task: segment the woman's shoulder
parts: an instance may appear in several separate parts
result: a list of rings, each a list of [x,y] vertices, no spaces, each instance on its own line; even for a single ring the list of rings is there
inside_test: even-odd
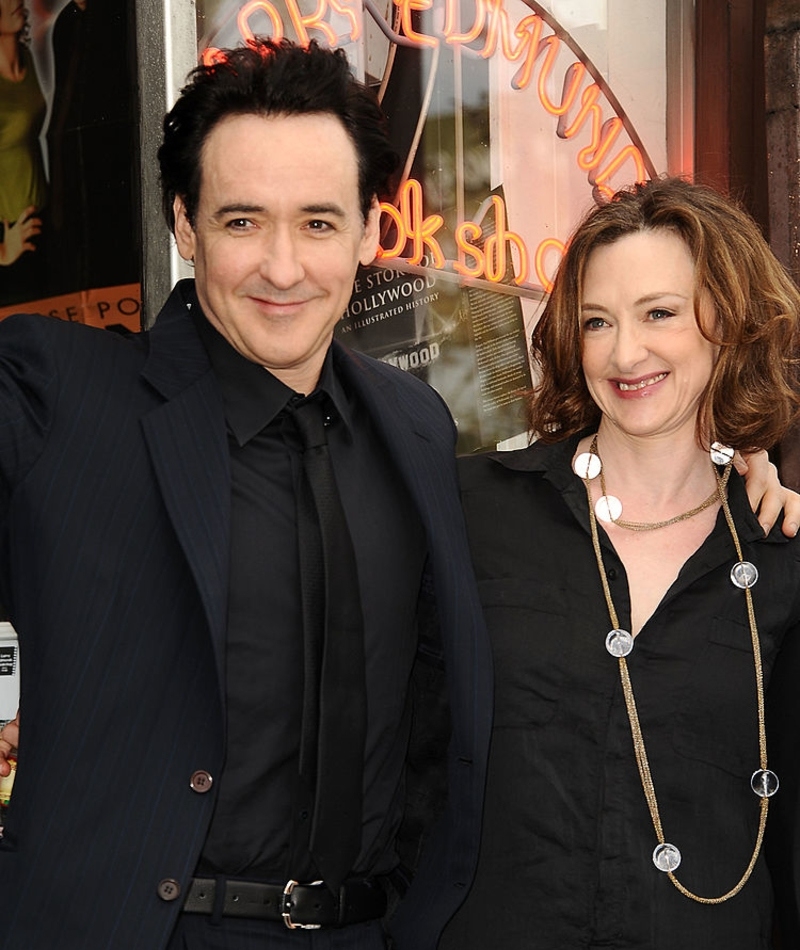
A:
[[[542,476],[555,471],[569,470],[574,447],[572,439],[567,442],[551,444],[535,442],[523,448],[512,450],[485,452],[461,457],[457,460],[462,490],[479,489],[486,486],[516,480],[526,476]]]

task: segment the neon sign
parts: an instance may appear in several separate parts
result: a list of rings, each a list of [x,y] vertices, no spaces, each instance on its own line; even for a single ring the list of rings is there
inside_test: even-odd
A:
[[[509,246],[516,248],[519,261],[519,272],[514,281],[518,286],[526,282],[529,270],[527,249],[521,236],[507,228],[505,205],[500,197],[492,196],[496,224],[494,232],[485,239],[482,246],[478,243],[483,237],[482,227],[473,221],[463,222],[457,226],[455,236],[460,258],[453,264],[453,269],[462,276],[486,279],[493,283],[501,282],[507,270]],[[422,186],[414,179],[408,179],[401,188],[398,207],[386,202],[381,202],[381,211],[390,218],[395,227],[397,236],[393,247],[379,249],[378,258],[397,258],[409,242],[413,252],[405,259],[409,264],[418,265],[425,259],[435,268],[442,269],[445,265],[445,257],[435,235],[445,222],[440,214],[424,215],[422,203]],[[467,257],[472,257],[473,264],[468,263]]]
[[[463,54],[487,60],[498,55],[517,68],[509,80],[512,90],[534,89],[540,106],[555,122],[556,137],[581,143],[574,160],[599,202],[613,194],[612,179],[626,168],[628,180],[643,180],[656,174],[637,136],[604,80],[577,45],[541,7],[529,2],[523,15],[513,19],[505,0],[475,0],[469,25],[460,23],[460,0],[391,0],[396,10],[396,29],[376,20],[383,33],[395,44],[435,50],[443,44],[460,49]],[[467,220],[457,224],[454,235],[458,257],[449,266],[435,233],[445,224],[441,214],[424,215],[422,185],[411,177],[402,184],[395,204],[382,203],[382,212],[395,227],[395,244],[380,251],[383,258],[398,258],[409,245],[408,264],[418,264],[425,255],[434,269],[450,268],[465,278],[483,278],[497,284],[503,280],[509,255],[513,254],[517,262],[515,284],[524,285],[532,273],[540,286],[549,291],[548,264],[563,252],[563,244],[555,238],[545,238],[531,254],[520,235],[508,229],[505,205],[500,197],[492,196],[497,233],[484,237],[480,224]],[[238,11],[237,28],[244,41],[266,33],[280,40],[290,26],[301,45],[315,37],[333,48],[361,38],[361,0],[316,0],[312,12],[302,12],[297,0],[248,0]],[[220,52],[211,46],[202,53],[204,62],[213,62]],[[336,33],[330,22],[332,14],[342,18],[343,29]],[[418,17],[435,9],[443,12],[443,17]],[[566,56],[569,61],[561,77],[556,72]]]

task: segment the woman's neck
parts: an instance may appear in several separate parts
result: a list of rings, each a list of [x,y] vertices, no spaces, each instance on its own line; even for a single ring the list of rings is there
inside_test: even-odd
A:
[[[597,450],[603,464],[603,473],[607,492],[621,499],[628,519],[653,521],[655,512],[669,517],[678,510],[688,509],[699,503],[714,490],[716,480],[708,452],[699,446],[693,433],[678,434],[667,437],[637,438],[631,436],[602,421],[597,436]]]

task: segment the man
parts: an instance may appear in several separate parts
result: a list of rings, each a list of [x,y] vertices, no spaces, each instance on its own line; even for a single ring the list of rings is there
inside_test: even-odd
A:
[[[0,595],[21,638],[21,735],[16,783],[0,847],[0,946],[5,950],[305,947],[374,950],[384,947],[386,895],[394,905],[417,863],[416,874],[389,926],[398,948],[430,950],[468,888],[475,861],[491,707],[491,666],[462,523],[453,460],[454,426],[440,398],[420,381],[332,344],[333,327],[346,308],[357,265],[371,262],[378,246],[378,200],[395,165],[376,101],[350,76],[344,54],[266,42],[228,53],[224,62],[197,70],[167,119],[160,157],[165,208],[181,254],[195,264],[195,280],[178,284],[149,333],[128,338],[44,318],[14,317],[0,325]],[[331,459],[346,524],[331,533],[316,484],[325,454]],[[348,618],[319,640],[320,596]],[[324,416],[328,449],[307,434],[309,405]],[[448,709],[437,704],[443,669]],[[445,744],[446,779],[434,761]],[[319,595],[320,546],[326,589]],[[341,844],[349,821],[357,838]],[[327,554],[331,534],[341,555]],[[354,668],[356,686],[341,689]]]

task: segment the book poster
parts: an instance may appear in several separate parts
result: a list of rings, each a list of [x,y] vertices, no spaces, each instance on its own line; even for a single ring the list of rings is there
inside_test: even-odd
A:
[[[337,337],[351,347],[414,374],[433,386],[446,400],[459,430],[458,449],[460,454],[489,449],[525,430],[524,397],[532,385],[521,299],[513,293],[513,265],[509,257],[503,280],[490,289],[454,280],[452,275],[423,267],[409,271],[377,266],[360,269],[345,317],[337,327]],[[482,221],[482,246],[495,230],[489,214]]]
[[[113,328],[140,328],[138,152],[135,61],[131,3],[115,0],[0,0],[0,21],[4,42],[0,48],[0,318],[17,311],[41,312],[64,319]]]

